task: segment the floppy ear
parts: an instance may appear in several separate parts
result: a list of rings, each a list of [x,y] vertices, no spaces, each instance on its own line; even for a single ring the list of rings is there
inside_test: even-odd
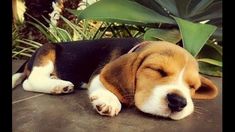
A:
[[[129,53],[124,55],[105,65],[100,74],[100,79],[104,86],[110,91],[115,94],[122,103],[130,105],[134,100],[135,84],[135,80],[136,72],[140,63],[140,62],[137,58],[137,53],[133,52],[134,53]]]
[[[218,88],[212,81],[207,78],[202,76],[203,75],[200,75],[201,85],[199,88],[195,90],[192,96],[193,99],[211,99],[215,98],[218,94]]]

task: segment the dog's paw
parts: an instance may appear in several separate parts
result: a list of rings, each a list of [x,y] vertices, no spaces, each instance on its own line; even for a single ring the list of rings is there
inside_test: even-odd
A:
[[[112,93],[108,91],[98,90],[94,92],[90,95],[90,99],[94,108],[100,115],[110,116],[112,117],[116,115],[120,112],[121,108],[121,104],[116,96]]]
[[[57,85],[52,89],[51,93],[54,94],[56,94],[69,93],[73,92],[74,88],[74,86],[71,82],[67,81],[61,81],[61,82],[57,84],[59,85]]]

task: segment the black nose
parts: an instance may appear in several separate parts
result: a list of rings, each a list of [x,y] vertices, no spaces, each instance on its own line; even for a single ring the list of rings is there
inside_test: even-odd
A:
[[[176,94],[167,94],[167,98],[169,102],[168,105],[168,106],[172,112],[178,112],[182,110],[187,104],[187,103],[186,99]]]

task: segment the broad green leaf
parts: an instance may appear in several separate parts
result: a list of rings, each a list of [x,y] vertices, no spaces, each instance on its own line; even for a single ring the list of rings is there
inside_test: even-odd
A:
[[[75,15],[79,15],[78,18],[81,19],[88,19],[105,21],[110,22],[117,22],[121,23],[130,24],[142,25],[156,23],[165,23],[172,24],[176,23],[170,18],[163,16],[156,12],[137,3],[133,1],[125,0],[101,0],[89,6],[84,10],[81,13],[77,14],[75,12]]]
[[[157,3],[161,5],[163,9],[165,9],[175,16],[181,17],[184,18],[187,16],[188,12],[187,12],[188,10],[187,9],[191,1],[192,0],[155,0]]]
[[[144,40],[162,40],[167,41],[172,43],[176,43],[180,41],[181,39],[180,33],[179,30],[175,29],[170,30],[162,29],[150,29],[146,31],[144,35]]]
[[[76,14],[78,17],[82,11],[83,10],[74,10],[66,8],[65,10],[66,10],[72,14]]]
[[[222,75],[222,68],[217,66],[202,62],[199,62],[200,73],[208,75],[213,76],[221,77]]]
[[[196,13],[198,14],[193,14],[190,16],[193,20],[193,21],[197,22],[205,20],[221,19],[222,17],[222,1],[218,1],[211,4],[211,5],[204,10],[201,10],[203,11]]]
[[[162,6],[158,4],[155,0],[134,0],[144,6],[153,10],[164,16],[169,16],[169,14],[164,10],[163,10]]]
[[[214,32],[216,29],[216,27],[211,25],[206,24],[194,23],[191,22],[177,17],[173,17],[176,21],[180,29],[181,35],[183,42],[183,47],[188,51],[194,56],[198,56],[197,55],[206,42],[209,38]]]
[[[199,4],[198,2],[197,4],[191,11],[190,13],[191,15],[192,16],[199,13],[210,5],[214,0],[200,0]]]
[[[202,62],[208,63],[216,66],[222,67],[222,63],[223,62],[219,61],[213,59],[207,58],[203,58],[201,59],[197,59],[197,61]]]
[[[217,76],[222,76],[222,47],[218,45],[212,44],[206,44],[202,49],[198,55],[197,57],[197,61],[198,59],[203,59],[208,58],[214,60],[216,61],[214,62],[219,62],[219,66],[214,65],[207,62],[199,61],[198,61],[200,70],[200,72],[208,75]]]
[[[171,12],[173,15],[178,16],[179,16],[179,13],[176,5],[176,1],[174,0],[155,0],[156,2],[162,6],[162,8],[164,8]]]
[[[206,44],[199,53],[196,58],[198,59],[207,58],[213,59],[221,62],[222,60],[222,47],[218,45],[212,44]]]
[[[179,14],[179,16],[182,18],[187,18],[188,14],[188,10],[187,10],[189,5],[191,2],[191,0],[173,0],[177,3],[176,4]]]

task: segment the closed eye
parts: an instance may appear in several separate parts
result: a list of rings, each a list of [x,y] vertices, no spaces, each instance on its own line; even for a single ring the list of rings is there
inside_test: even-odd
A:
[[[159,74],[162,76],[160,77],[166,77],[167,75],[167,74],[164,70],[160,69],[155,70],[160,73]]]
[[[168,73],[161,69],[151,68],[153,67],[147,67],[147,68],[152,70],[158,73],[158,75],[159,73],[161,77],[165,77],[168,76]]]

